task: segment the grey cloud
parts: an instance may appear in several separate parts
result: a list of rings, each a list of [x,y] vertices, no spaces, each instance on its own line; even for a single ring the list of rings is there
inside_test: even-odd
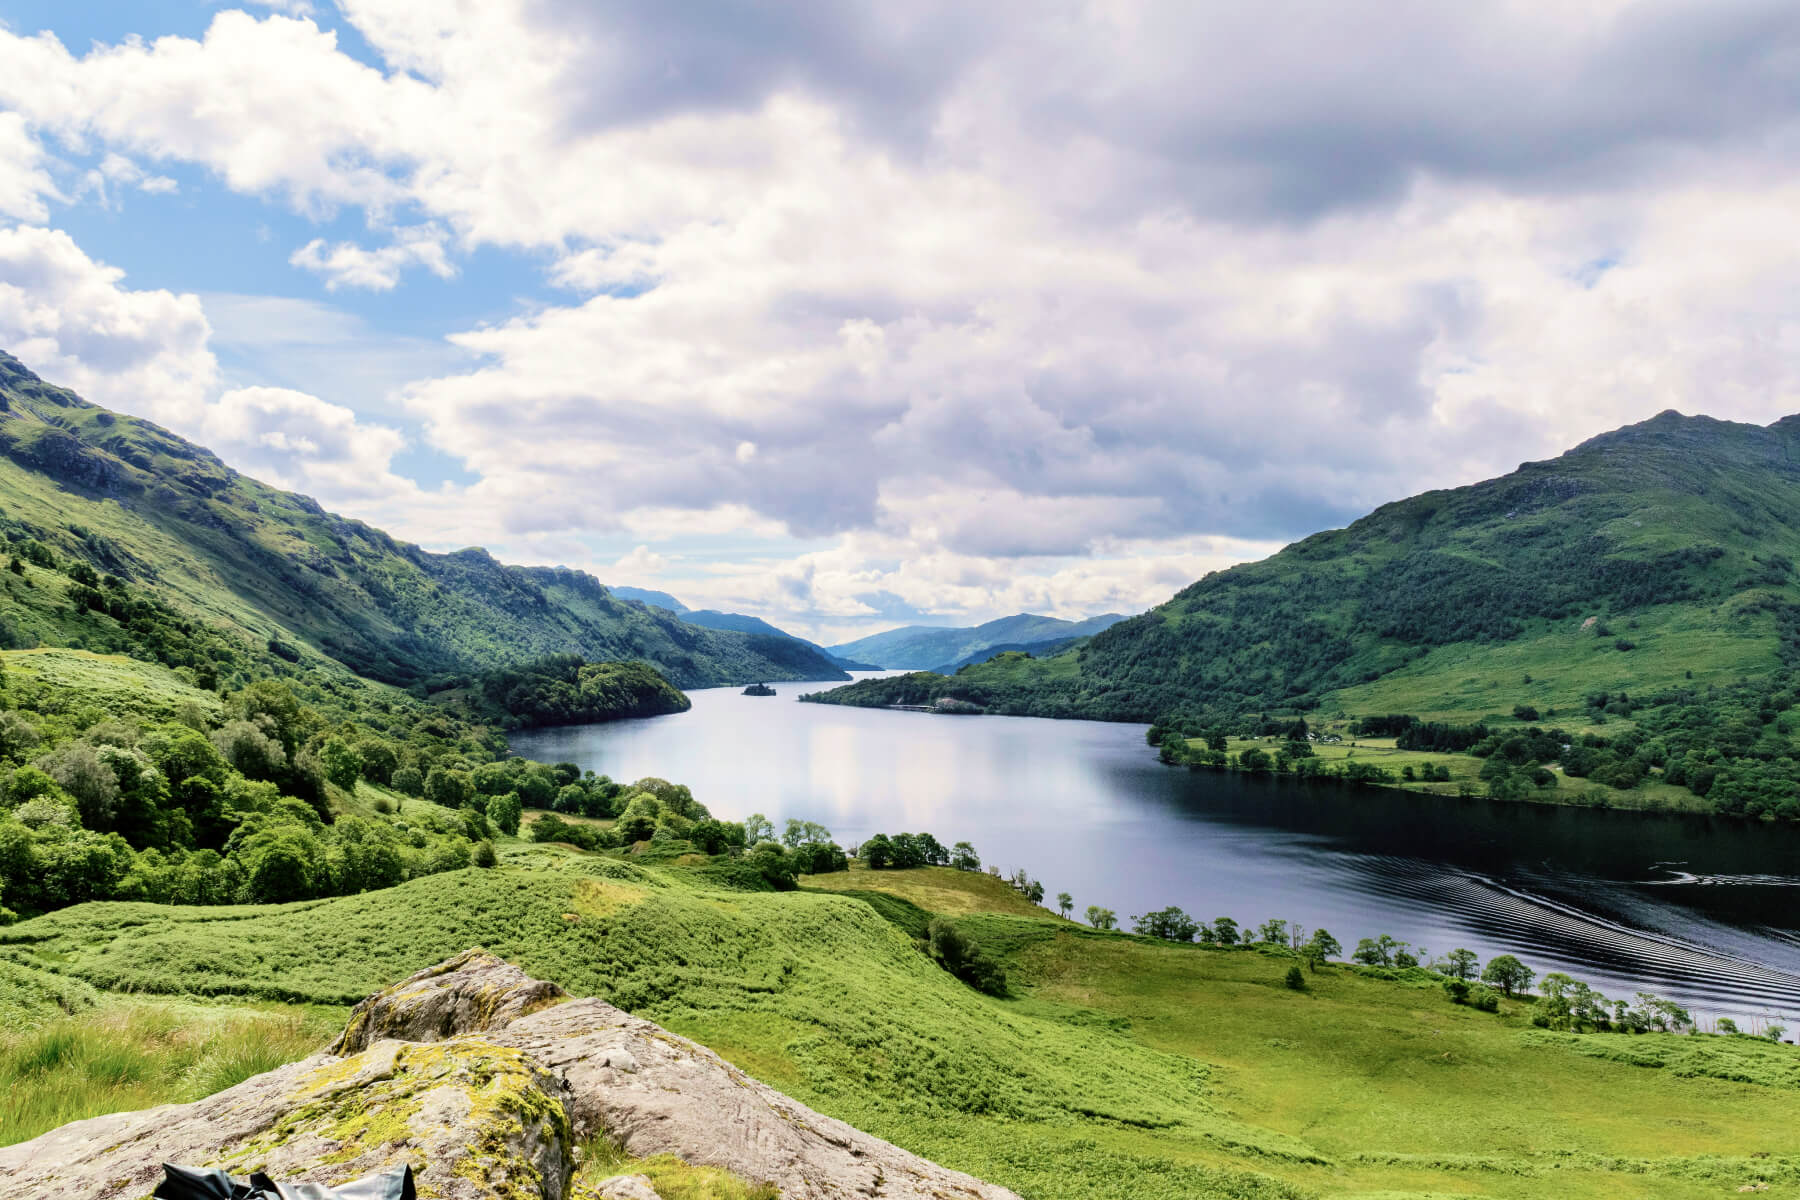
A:
[[[562,83],[570,100],[569,121],[579,125],[631,123],[686,113],[753,110],[777,90],[797,88],[843,104],[866,126],[885,136],[915,141],[927,133],[939,99],[979,55],[1005,34],[1011,5],[983,6],[925,0],[896,4],[846,0],[798,0],[784,4],[762,0],[623,0],[598,6],[584,0],[535,0],[529,12],[535,23],[583,45],[585,64]]]
[[[1421,173],[1552,187],[1616,185],[1697,146],[1753,145],[1800,114],[1800,9],[1770,0],[1702,5],[1655,2],[1628,5],[1608,25],[1559,36],[1544,31],[1543,12],[1478,5],[1281,0],[1256,6],[1153,4],[1126,48],[1136,71],[1117,71],[1119,46],[1096,41],[1075,46],[1068,68],[1082,79],[1113,77],[1118,86],[1053,92],[1025,102],[1024,117],[1038,137],[1085,135],[1135,152],[1147,194],[1213,216],[1301,218],[1393,200]],[[1030,78],[1053,47],[1028,43],[1014,49],[1005,80],[1011,90]]]
[[[1370,0],[1282,0],[1250,6],[1158,0],[1121,11],[1066,5],[804,2],[535,0],[533,18],[585,48],[584,65],[563,83],[573,128],[630,124],[683,113],[753,110],[777,90],[798,89],[837,105],[864,131],[891,143],[918,147],[954,99],[977,114],[962,144],[935,144],[933,150],[999,170],[1021,170],[1079,140],[1100,144],[1114,187],[1090,179],[1091,202],[1122,217],[1174,204],[1209,217],[1240,220],[1299,219],[1393,200],[1421,173],[1558,188],[1617,184],[1697,147],[1755,143],[1800,114],[1800,8],[1772,0],[1693,4],[1657,0],[1625,6],[1612,20],[1552,31],[1543,13],[1492,6]]]

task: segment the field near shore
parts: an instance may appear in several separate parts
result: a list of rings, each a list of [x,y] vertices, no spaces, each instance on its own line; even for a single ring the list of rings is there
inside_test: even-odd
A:
[[[1383,978],[1340,964],[1307,975],[1303,991],[1284,984],[1291,957],[1271,950],[1213,950],[1091,930],[1036,908],[990,876],[934,869],[805,877],[799,893],[718,892],[680,866],[510,842],[497,869],[453,872],[358,896],[280,906],[190,909],[112,903],[77,906],[0,931],[9,1032],[0,1038],[7,1142],[71,1116],[186,1097],[322,1045],[352,999],[476,943],[578,993],[601,995],[701,1042],[798,1099],[916,1151],[1038,1198],[1408,1196],[1707,1198],[1767,1180],[1771,1195],[1800,1195],[1791,1114],[1800,1097],[1800,1049],[1745,1038],[1553,1034],[1531,1028],[1528,1005],[1508,1000],[1497,1016],[1455,1006],[1422,974]],[[1007,968],[1011,995],[999,1000],[968,989],[919,950],[912,932],[938,910]],[[78,1073],[81,1096],[58,1099]]]

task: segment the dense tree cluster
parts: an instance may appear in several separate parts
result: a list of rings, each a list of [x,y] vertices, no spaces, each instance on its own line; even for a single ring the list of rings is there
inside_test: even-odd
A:
[[[477,846],[492,834],[491,813],[507,824],[517,819],[509,803],[471,807],[487,795],[471,786],[455,811],[412,810],[403,818],[350,802],[360,780],[387,785],[413,778],[474,777],[495,784],[494,748],[473,732],[415,708],[372,712],[382,728],[350,722],[308,705],[283,681],[263,679],[230,693],[216,711],[189,703],[175,719],[147,719],[70,706],[68,699],[44,688],[20,685],[10,689],[13,706],[0,714],[0,916],[27,915],[95,899],[136,899],[175,903],[275,902],[364,891],[471,864]],[[550,769],[514,760],[498,772],[507,779]]]
[[[690,700],[649,664],[638,662],[586,662],[579,655],[559,654],[491,671],[477,678],[473,689],[478,715],[506,727],[590,723],[628,717],[644,717],[684,711],[690,707]]]

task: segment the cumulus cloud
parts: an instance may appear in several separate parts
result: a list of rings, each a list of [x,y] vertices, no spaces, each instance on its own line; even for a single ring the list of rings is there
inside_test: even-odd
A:
[[[366,506],[371,502],[391,503],[418,492],[416,486],[392,473],[390,460],[406,445],[403,435],[391,428],[359,422],[354,411],[299,391],[264,386],[229,390],[207,409],[199,430],[202,440],[234,465],[269,483],[340,502]]]
[[[316,216],[354,208],[371,228],[364,242],[313,239],[290,259],[334,288],[393,289],[409,270],[444,279],[481,247],[529,252],[553,291],[474,329],[447,330],[460,360],[424,365],[399,395],[431,445],[479,477],[468,489],[402,511],[418,530],[480,529],[523,553],[605,536],[601,571],[682,572],[681,594],[809,621],[849,623],[923,612],[976,618],[1015,608],[1142,607],[1204,570],[1421,489],[1480,478],[1666,406],[1765,421],[1797,407],[1791,222],[1800,131],[1800,15],[1778,3],[1457,6],[1291,0],[1225,10],[1166,0],[1122,4],[624,3],[343,0],[337,7],[382,65],[358,62],[304,4],[266,18],[221,11],[201,39],[166,38],[73,52],[49,36],[0,35],[1,156],[29,172],[0,183],[0,211],[41,213],[49,179],[33,147],[7,149],[29,127],[134,164],[200,164],[230,187]],[[378,426],[360,460],[321,412],[263,399],[233,444],[384,478],[392,452]],[[742,558],[676,556],[658,540],[735,537]]]
[[[56,197],[58,191],[48,171],[48,157],[20,114],[0,111],[0,216],[24,221],[43,222],[47,217],[46,197]]]
[[[208,346],[209,327],[197,297],[158,289],[132,290],[122,286],[124,272],[90,259],[65,232],[35,227],[0,228],[0,345],[45,377],[103,405],[179,427],[197,420],[213,385],[217,365]]]
[[[430,227],[399,230],[391,244],[371,250],[349,243],[328,244],[322,239],[315,239],[298,248],[289,259],[290,264],[320,274],[331,292],[343,287],[382,291],[391,290],[399,283],[403,271],[410,267],[422,267],[440,278],[452,278],[457,270],[448,257],[442,232]]]

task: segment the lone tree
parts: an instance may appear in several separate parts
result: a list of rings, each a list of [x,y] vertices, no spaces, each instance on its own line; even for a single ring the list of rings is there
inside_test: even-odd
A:
[[[1534,972],[1510,954],[1502,954],[1490,960],[1481,976],[1483,982],[1499,987],[1509,999],[1518,993],[1527,992],[1535,976]]]
[[[1086,920],[1094,928],[1104,930],[1111,930],[1115,928],[1117,923],[1117,916],[1113,910],[1093,905],[1089,905],[1086,910]]]
[[[1073,907],[1073,897],[1068,891],[1058,892],[1056,899],[1058,908],[1062,916],[1067,920]]]
[[[1314,930],[1311,938],[1302,948],[1301,952],[1309,968],[1315,972],[1322,963],[1342,955],[1342,945],[1326,930],[1322,928]]]

